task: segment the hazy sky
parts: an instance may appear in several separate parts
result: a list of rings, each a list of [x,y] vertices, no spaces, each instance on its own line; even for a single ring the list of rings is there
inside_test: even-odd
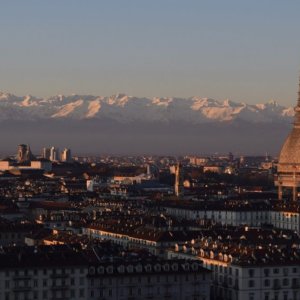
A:
[[[274,99],[285,105],[295,105],[300,65],[300,1],[296,0],[283,1],[279,0],[221,0],[217,1],[185,0],[108,0],[34,0],[0,0],[0,90],[20,95],[31,94],[38,96],[48,96],[60,93],[64,94],[79,93],[84,94],[109,95],[121,92],[136,96],[177,96],[184,97],[196,95],[221,100],[227,98],[237,101],[256,103]]]

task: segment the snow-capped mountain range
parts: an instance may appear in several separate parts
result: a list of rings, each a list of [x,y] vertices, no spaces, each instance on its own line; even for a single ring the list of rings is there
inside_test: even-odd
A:
[[[0,92],[0,121],[11,120],[32,120],[32,121],[44,119],[52,120],[59,119],[67,119],[77,120],[94,119],[96,120],[107,119],[124,123],[129,123],[137,121],[150,122],[162,122],[166,123],[176,121],[198,124],[209,122],[222,122],[238,120],[257,123],[265,123],[281,121],[290,121],[294,115],[294,109],[291,107],[284,107],[273,101],[262,104],[251,105],[244,103],[233,102],[229,100],[219,101],[209,98],[193,97],[184,99],[182,98],[140,98],[119,94],[113,96],[107,97],[87,95],[73,95],[67,96],[59,95],[47,98],[39,98],[31,96],[18,97],[12,94]]]

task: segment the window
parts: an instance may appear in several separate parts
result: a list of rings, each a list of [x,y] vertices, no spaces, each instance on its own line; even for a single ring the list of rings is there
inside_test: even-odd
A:
[[[248,285],[251,289],[253,287],[255,286],[255,281],[253,280],[249,280]]]
[[[278,268],[274,268],[273,271],[274,274],[279,274],[279,269]]]
[[[249,277],[254,277],[255,270],[253,269],[249,269],[248,271]]]
[[[265,279],[264,281],[264,285],[265,287],[269,287],[270,285],[270,280],[269,279]]]
[[[249,296],[249,300],[254,300],[254,293],[250,293]]]
[[[280,288],[280,284],[279,279],[274,279],[273,284],[274,282],[274,288]]]
[[[84,289],[79,289],[79,297],[84,297]]]
[[[264,295],[264,300],[270,300],[269,297],[269,292],[266,292]]]
[[[268,269],[264,269],[264,273],[265,277],[268,277],[270,272],[270,270]]]
[[[289,284],[289,279],[288,278],[284,278],[283,281],[283,286],[288,286]]]
[[[286,291],[284,294],[283,300],[288,300],[288,293]]]

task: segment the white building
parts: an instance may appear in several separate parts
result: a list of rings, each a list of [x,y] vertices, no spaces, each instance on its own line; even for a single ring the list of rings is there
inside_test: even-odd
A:
[[[64,162],[70,162],[72,161],[71,150],[67,148],[66,148],[62,151],[61,156],[61,161]]]
[[[249,250],[252,248],[230,249],[223,246],[224,250],[216,246],[208,247],[205,246],[197,248],[192,246],[191,251],[187,252],[185,248],[181,249],[175,249],[175,251],[169,251],[168,256],[169,259],[179,258],[190,259],[198,259],[202,261],[204,266],[212,271],[212,279],[211,300],[300,300],[300,263],[299,250],[283,250],[274,248],[272,249],[263,249]]]
[[[51,147],[50,150],[50,160],[53,161],[58,161],[59,159],[59,149],[54,147]]]

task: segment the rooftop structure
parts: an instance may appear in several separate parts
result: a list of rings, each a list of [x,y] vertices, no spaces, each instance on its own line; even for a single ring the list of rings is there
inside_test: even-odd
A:
[[[282,200],[284,191],[287,189],[292,189],[292,198],[295,202],[298,198],[298,189],[300,186],[300,79],[299,81],[299,86],[297,106],[295,108],[295,114],[294,125],[292,130],[284,143],[280,153],[278,165],[278,175],[276,179],[275,178],[275,183],[278,187],[278,196],[279,200]]]

